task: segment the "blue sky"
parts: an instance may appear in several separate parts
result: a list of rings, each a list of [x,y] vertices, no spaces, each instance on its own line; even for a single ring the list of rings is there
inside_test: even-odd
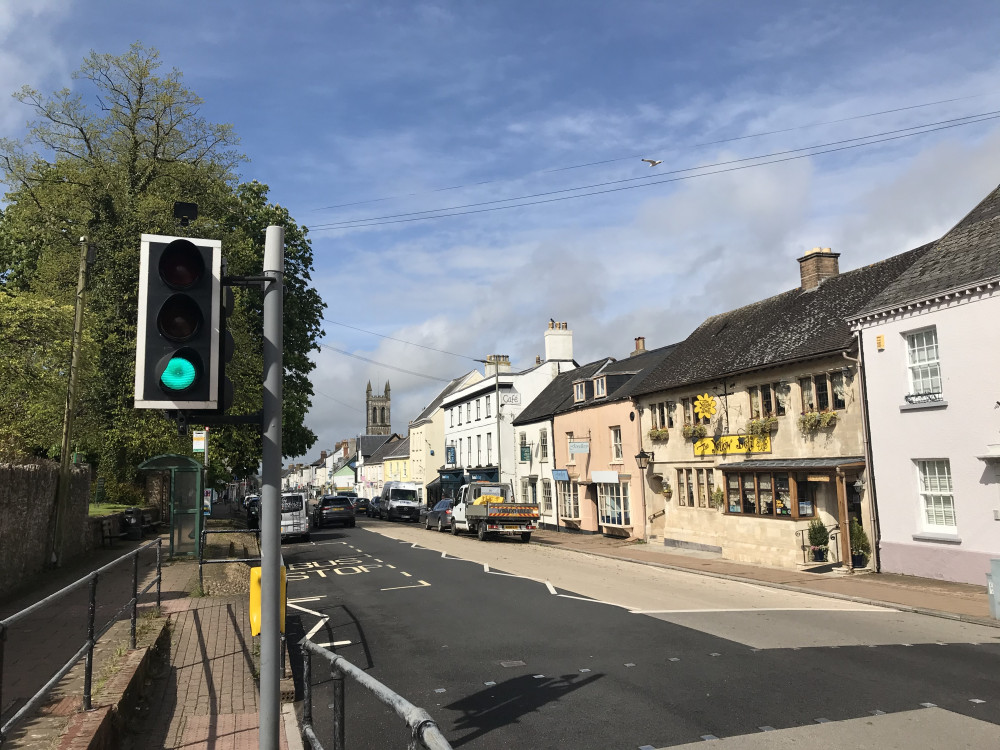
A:
[[[122,0],[4,0],[0,5],[0,94],[28,83],[44,91],[73,85],[71,74],[88,50],[120,54],[136,39],[159,49],[166,66],[181,69],[187,85],[205,99],[204,116],[234,125],[249,159],[240,176],[269,184],[272,198],[310,228],[316,259],[314,281],[327,303],[326,348],[318,354],[309,424],[321,437],[312,454],[364,429],[364,384],[393,384],[393,427],[400,433],[445,381],[476,366],[470,359],[507,353],[516,367],[532,365],[549,318],[570,323],[578,362],[627,354],[640,334],[651,348],[680,340],[706,317],[797,285],[799,256],[811,246],[832,246],[846,271],[937,238],[1000,181],[1000,119],[855,148],[712,175],[667,172],[798,149],[1000,110],[1000,8],[994,0],[959,2],[497,2],[126,2]],[[14,100],[0,97],[0,136],[19,137],[27,114]],[[642,187],[580,198],[572,189],[616,181]],[[472,204],[476,213],[415,222],[421,212]],[[566,200],[495,210],[539,193]],[[456,357],[364,333],[349,326],[461,355]],[[339,353],[337,349],[411,372],[407,373]],[[640,157],[664,160],[651,169]]]

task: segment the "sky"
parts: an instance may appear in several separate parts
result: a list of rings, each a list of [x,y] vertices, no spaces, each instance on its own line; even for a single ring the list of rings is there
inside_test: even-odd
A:
[[[179,68],[186,85],[205,100],[201,113],[210,121],[233,124],[248,158],[238,175],[269,184],[271,197],[310,230],[315,258],[313,282],[326,303],[323,348],[315,354],[314,399],[306,422],[320,438],[305,461],[342,439],[364,433],[364,387],[392,385],[392,428],[400,434],[442,387],[492,353],[509,355],[515,370],[533,366],[550,318],[570,324],[577,363],[628,355],[640,335],[650,349],[682,340],[705,318],[799,285],[797,258],[816,245],[839,251],[841,272],[857,268],[939,237],[1000,182],[1000,9],[995,0],[797,2],[590,0],[467,2],[288,0],[147,1],[97,0],[0,0],[0,137],[22,137],[28,111],[6,94],[28,84],[44,92],[77,85],[71,75],[89,51],[122,55],[135,40],[159,49],[166,69]]]

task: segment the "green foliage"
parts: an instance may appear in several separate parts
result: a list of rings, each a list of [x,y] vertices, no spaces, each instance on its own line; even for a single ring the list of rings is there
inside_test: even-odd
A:
[[[682,429],[682,434],[686,439],[697,440],[706,437],[708,433],[707,425],[702,424],[685,424]]]
[[[871,546],[869,538],[863,527],[853,516],[850,523],[850,545],[851,553],[855,555],[865,555],[866,562],[871,553]]]
[[[829,543],[829,532],[820,518],[814,518],[810,523],[808,529],[808,537],[811,548],[826,548]]]
[[[669,436],[669,430],[666,428],[651,428],[648,434],[651,440],[662,441],[668,440]]]
[[[760,419],[752,419],[747,422],[746,429],[747,436],[766,437],[778,426],[778,418],[774,416],[767,416]]]
[[[712,503],[715,508],[720,508],[723,506],[725,499],[725,491],[720,487],[716,487],[711,494],[711,499]]]
[[[209,123],[198,113],[203,100],[184,87],[178,70],[160,74],[159,53],[135,43],[124,56],[90,53],[75,76],[86,94],[93,94],[95,106],[84,101],[84,94],[66,89],[47,96],[26,87],[15,96],[33,112],[24,141],[0,140],[0,179],[10,188],[0,220],[0,297],[0,316],[24,321],[20,330],[38,332],[26,347],[0,332],[0,383],[16,383],[25,415],[8,419],[16,396],[0,395],[0,452],[58,453],[81,235],[99,248],[89,281],[84,350],[88,371],[82,376],[74,441],[104,478],[107,499],[133,502],[141,496],[135,469],[145,459],[163,453],[191,454],[191,442],[157,412],[133,409],[139,240],[142,232],[221,239],[231,274],[261,274],[265,226],[282,224],[286,233],[284,450],[287,456],[306,453],[316,436],[302,424],[311,399],[309,352],[317,348],[323,303],[309,283],[313,257],[305,229],[296,225],[285,208],[268,202],[268,187],[256,181],[238,185],[234,170],[242,160],[232,126]],[[234,384],[234,413],[249,413],[260,409],[262,312],[260,291],[238,289],[229,324],[237,349],[227,373]],[[235,426],[213,430],[209,456],[220,476],[249,474],[260,463],[260,436],[252,426]],[[184,229],[176,227],[171,208],[178,199],[199,204],[199,219]],[[42,378],[30,392],[23,387],[29,376]]]
[[[799,428],[804,432],[813,432],[819,430],[817,429],[832,427],[836,424],[837,416],[836,412],[828,411],[823,412],[805,412],[800,415],[798,419]]]

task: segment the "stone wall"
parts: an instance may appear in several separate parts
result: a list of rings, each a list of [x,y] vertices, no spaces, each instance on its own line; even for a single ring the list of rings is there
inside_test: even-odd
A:
[[[0,587],[0,595],[15,590],[29,578],[45,569],[47,565],[46,553],[49,537],[54,521],[54,510],[59,468],[57,464],[49,462],[42,464],[10,465],[0,463]],[[90,496],[90,467],[84,466],[72,468],[69,509],[65,526],[64,559],[71,559],[100,544],[100,523],[97,524],[96,535],[88,518],[88,504]]]

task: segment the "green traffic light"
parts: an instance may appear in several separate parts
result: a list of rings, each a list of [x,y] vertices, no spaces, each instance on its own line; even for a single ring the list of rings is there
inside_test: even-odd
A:
[[[187,359],[180,357],[173,357],[169,361],[160,378],[160,382],[165,388],[175,391],[183,391],[192,385],[196,378],[197,373],[194,364]]]

